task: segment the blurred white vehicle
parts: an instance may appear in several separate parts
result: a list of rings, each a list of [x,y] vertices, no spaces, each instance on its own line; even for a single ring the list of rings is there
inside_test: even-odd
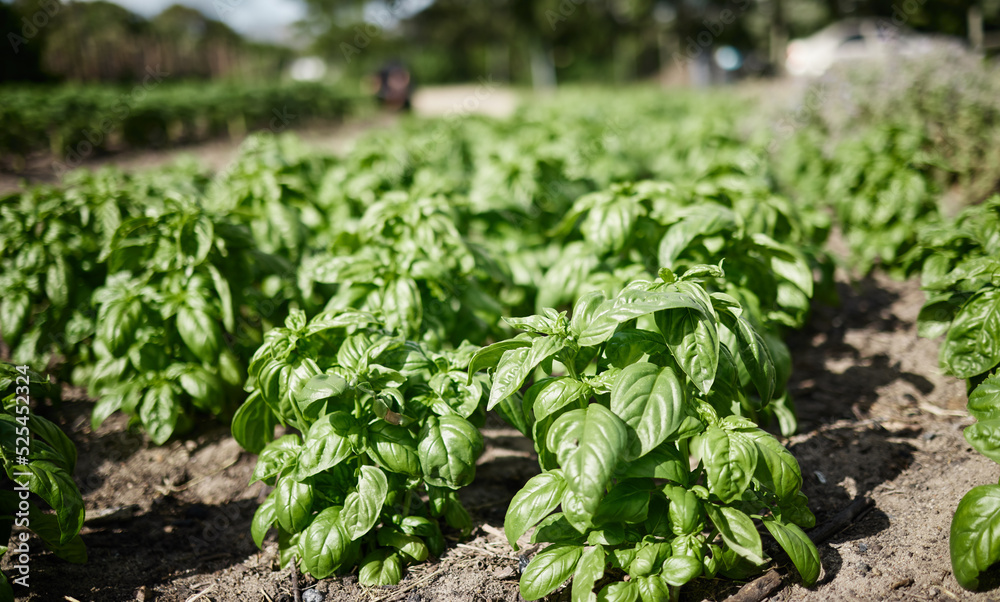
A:
[[[791,41],[787,46],[785,68],[789,74],[798,77],[819,77],[835,64],[850,61],[864,61],[896,55],[918,55],[931,52],[943,42],[954,44],[953,39],[919,34],[902,25],[897,25],[893,18],[873,18],[869,19],[849,19],[832,24],[809,37]]]

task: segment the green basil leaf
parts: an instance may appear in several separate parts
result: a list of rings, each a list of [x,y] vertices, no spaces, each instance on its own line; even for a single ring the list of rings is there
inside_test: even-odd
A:
[[[659,264],[663,266],[675,266],[678,260],[696,239],[700,237],[715,235],[721,232],[732,231],[737,226],[735,213],[729,208],[716,203],[707,203],[683,209],[679,220],[672,224],[659,243],[658,256]]]
[[[764,564],[762,542],[751,518],[738,509],[726,506],[720,506],[710,503],[704,505],[707,515],[729,548],[741,557],[758,566]]]
[[[162,445],[168,440],[175,430],[180,413],[180,408],[170,384],[162,383],[153,386],[146,391],[139,409],[139,416],[152,441],[158,445]]]
[[[779,243],[773,239],[762,233],[752,233],[754,243],[767,249],[770,257],[770,267],[775,275],[788,281],[810,298],[813,296],[813,279],[812,270],[802,254],[789,245]]]
[[[316,515],[301,534],[298,540],[298,546],[302,562],[303,571],[318,579],[323,579],[330,576],[341,566],[348,552],[350,539],[345,534],[340,520],[341,516],[341,508],[334,506],[326,508]],[[279,496],[277,504],[281,504]]]
[[[29,503],[28,512],[28,519],[31,531],[40,538],[49,549],[58,557],[69,562],[80,564],[86,563],[88,559],[86,547],[79,534],[72,534],[69,539],[64,541],[66,535],[63,531],[57,516],[45,513],[33,504]]]
[[[584,497],[567,488],[563,496],[561,503],[561,507],[564,515],[573,528],[581,533],[589,533],[594,527],[593,519],[594,513],[588,509]]]
[[[665,442],[648,453],[634,460],[623,465],[624,470],[622,477],[650,477],[664,479],[683,485],[687,483],[690,477],[689,459],[682,454],[673,442]]]
[[[710,391],[715,378],[719,361],[720,340],[715,323],[703,308],[695,309],[685,307],[655,313],[657,325],[663,335],[666,344],[679,366],[701,392],[707,395]]]
[[[621,419],[605,407],[598,404],[590,404],[586,410],[574,410],[560,416],[546,435],[546,446],[555,452],[564,471],[564,477],[570,490],[582,498],[584,508],[591,516],[596,512],[605,489],[618,466],[625,459],[627,444],[627,427]]]
[[[532,601],[543,597],[554,591],[572,575],[583,552],[583,547],[572,545],[555,544],[539,552],[531,561],[522,574],[520,580],[520,589],[521,595],[525,600]]]
[[[597,511],[594,516],[594,523],[598,524],[615,522],[622,523],[639,523],[645,521],[648,515],[650,502],[650,497],[654,487],[652,479],[628,479],[617,482],[601,501]]]
[[[130,399],[132,407],[137,407],[143,391],[137,387],[126,385],[114,392],[105,390],[93,408],[91,416],[91,426],[92,430],[97,430],[105,420],[115,412],[121,410],[126,402],[125,398],[126,394]]]
[[[610,338],[614,333],[618,325],[648,314],[663,310],[685,308],[701,311],[701,305],[688,294],[669,291],[648,291],[637,288],[625,288],[616,298],[605,301],[595,310],[591,319],[585,323],[582,319],[579,326],[573,331],[577,336],[577,343],[582,347],[599,345]]]
[[[487,409],[492,410],[494,406],[502,400],[518,391],[527,377],[543,361],[553,356],[566,346],[567,342],[564,338],[556,336],[544,336],[533,339],[531,348],[520,348],[506,351],[501,358],[493,377],[493,385],[491,390]]]
[[[744,434],[750,438],[757,448],[759,460],[754,475],[761,484],[775,494],[781,500],[789,499],[797,493],[802,485],[802,477],[798,463],[794,456],[771,434],[759,429]]]
[[[60,459],[60,463],[70,475],[74,472],[77,460],[77,452],[75,446],[66,434],[57,426],[45,418],[32,413],[28,422],[29,429],[38,438],[50,445]]]
[[[637,602],[639,595],[638,585],[634,582],[630,581],[628,582],[615,582],[607,584],[597,595],[597,602]]]
[[[674,534],[671,528],[669,513],[669,502],[663,494],[659,492],[653,492],[650,496],[649,508],[646,519],[642,525],[647,534],[657,537],[672,537]]]
[[[821,568],[821,562],[819,554],[814,544],[804,532],[797,526],[793,524],[785,524],[772,519],[764,519],[764,524],[770,533],[789,556],[799,573],[806,586],[814,584],[819,576]]]
[[[602,291],[593,291],[583,295],[574,302],[572,317],[570,323],[570,331],[578,336],[592,323],[595,315],[602,303],[606,302],[606,297]]]
[[[456,493],[452,491],[446,501],[444,508],[444,516],[447,524],[461,533],[461,537],[466,537],[473,531],[473,526],[471,516],[458,499]]]
[[[1000,418],[984,421],[980,420],[965,429],[963,434],[970,445],[978,451],[996,462],[1000,462]]]
[[[179,308],[176,318],[177,330],[185,344],[200,360],[208,364],[213,364],[217,362],[220,350],[223,346],[221,329],[216,321],[205,311],[193,308],[187,305],[183,305]]]
[[[670,501],[668,515],[671,528],[674,535],[681,536],[701,532],[704,527],[705,508],[702,500],[690,490],[679,486],[668,485],[664,487],[664,492]]]
[[[557,335],[556,322],[548,317],[541,315],[534,315],[525,317],[505,317],[504,321],[512,327],[516,329],[537,334],[550,335]]]
[[[687,583],[701,575],[703,567],[702,563],[697,559],[690,556],[682,555],[678,556],[672,556],[664,562],[660,575],[663,580],[668,584],[675,587],[679,587]]]
[[[260,451],[250,484],[260,481],[267,481],[286,472],[289,467],[294,466],[301,451],[301,444],[298,434],[288,434],[268,444]]]
[[[596,602],[596,595],[592,592],[596,582],[603,577],[605,565],[605,550],[600,544],[585,550],[577,564],[573,579],[571,590],[571,602]]]
[[[528,416],[525,412],[524,402],[519,393],[514,394],[505,398],[496,405],[493,409],[504,421],[515,428],[527,437],[531,437],[531,430],[534,420],[529,420]]]
[[[381,290],[381,302],[378,306],[387,327],[399,331],[402,335],[413,338],[419,330],[423,319],[423,304],[419,289],[415,281],[411,278],[395,278]]]
[[[316,418],[323,405],[322,402],[340,395],[348,389],[348,382],[343,378],[335,374],[319,374],[312,377],[300,388],[295,393],[295,400],[298,406],[307,417]]]
[[[633,576],[643,576],[652,574],[659,571],[662,567],[662,564],[671,553],[671,546],[667,543],[640,543],[635,555],[628,568],[628,573]]]
[[[275,499],[273,491],[257,509],[252,520],[251,527],[251,534],[258,549],[262,549],[263,541],[267,532],[271,526],[277,519],[275,507]]]
[[[296,480],[302,480],[325,471],[337,465],[352,455],[353,449],[350,440],[351,435],[360,431],[360,427],[355,419],[348,412],[336,412],[323,416],[310,426],[299,453],[295,475]]]
[[[634,197],[615,195],[610,202],[597,203],[587,211],[580,225],[580,232],[596,254],[601,255],[608,253],[618,254],[627,243],[632,233],[635,222],[643,208],[641,204]]]
[[[45,293],[54,307],[60,308],[67,306],[69,299],[69,281],[70,275],[67,269],[64,257],[58,255],[53,258],[46,271],[45,284]]]
[[[729,311],[723,311],[719,313],[723,323],[736,335],[739,355],[760,397],[763,404],[767,404],[774,395],[776,383],[776,371],[766,343],[747,320],[737,316]]]
[[[1000,530],[1000,485],[985,485],[975,487],[963,496],[952,519],[950,534],[950,556],[955,578],[963,588],[977,590],[980,585],[979,578],[982,573],[1000,561],[1000,539],[997,535]]]
[[[455,371],[439,373],[432,378],[428,384],[448,407],[463,418],[469,418],[479,407],[483,389],[478,383],[467,383],[464,373]]]
[[[969,378],[986,372],[1000,363],[1000,288],[986,288],[968,300],[956,316],[941,347],[940,363],[951,374],[960,378]]]
[[[469,375],[468,382],[471,383],[472,375],[485,368],[493,368],[497,366],[504,354],[508,351],[531,346],[531,340],[525,339],[512,339],[501,341],[482,348],[474,355],[469,365],[468,373]]]
[[[778,505],[782,521],[786,523],[793,523],[804,529],[812,529],[816,525],[815,517],[808,508],[808,498],[799,490],[795,495],[788,499],[779,501]]]
[[[561,512],[550,515],[539,522],[529,541],[533,544],[541,542],[560,543],[567,543],[579,545],[584,543],[584,535],[573,526],[566,517],[564,513]]]
[[[128,301],[116,301],[101,306],[98,313],[97,328],[97,337],[107,345],[109,351],[116,356],[121,356],[135,340],[136,332],[144,313],[142,302],[136,298]]]
[[[395,585],[401,580],[403,566],[399,555],[388,550],[380,549],[370,553],[361,561],[358,577],[359,585],[373,587]]]
[[[341,522],[345,533],[351,541],[357,540],[368,532],[377,522],[388,492],[388,482],[385,475],[380,469],[369,466],[361,466],[361,472],[356,489],[348,494],[341,512]]]
[[[710,424],[704,433],[696,438],[698,453],[704,463],[708,484],[708,489],[726,503],[738,500],[749,485],[756,469],[758,457],[757,448],[749,437],[743,433],[724,430]]]
[[[968,399],[968,412],[979,421],[988,421],[1000,418],[1000,373],[988,377],[971,392]]]
[[[475,474],[475,463],[482,451],[484,446],[482,435],[473,425],[463,418],[453,415],[437,417],[428,417],[420,433],[417,452],[426,482],[431,485],[456,489],[471,484]]]
[[[228,280],[222,275],[216,266],[211,263],[205,263],[219,297],[223,324],[227,332],[232,333],[236,333],[234,306],[231,291]]]
[[[623,369],[639,360],[645,355],[651,355],[666,348],[661,336],[654,332],[636,329],[624,329],[616,332],[605,344],[605,354],[610,365]]]
[[[377,421],[369,427],[367,453],[375,462],[386,470],[411,476],[422,476],[420,461],[417,451],[417,445],[416,440],[408,429],[382,421]]]
[[[231,427],[231,431],[235,440],[245,449],[251,453],[259,453],[273,438],[277,421],[271,411],[264,402],[259,390],[255,390],[241,406],[234,415]]]
[[[377,536],[378,543],[383,546],[390,546],[398,549],[400,553],[416,562],[423,562],[428,557],[429,553],[428,547],[419,537],[407,534],[397,529],[393,526],[389,526],[379,529]]]
[[[509,504],[504,521],[504,531],[511,546],[514,550],[518,550],[517,540],[532,527],[558,507],[566,489],[566,483],[559,471],[552,471],[539,474],[529,479],[522,489],[517,492]]]
[[[43,499],[56,513],[60,534],[57,544],[66,545],[79,533],[84,521],[84,506],[79,491],[67,471],[48,461],[37,460],[31,462],[26,466],[19,467],[18,471],[29,473],[26,477],[28,489]]]
[[[292,413],[290,408],[286,408],[282,402],[281,389],[281,380],[287,381],[287,377],[282,378],[282,373],[292,368],[281,362],[273,360],[260,361],[257,378],[256,388],[260,393],[262,398],[272,412],[283,424],[286,417]]]
[[[628,425],[629,460],[645,455],[675,434],[685,416],[684,408],[686,401],[684,390],[673,369],[641,361],[623,369],[611,393],[610,409]]]
[[[532,386],[527,394],[530,401],[530,409],[535,421],[543,420],[547,417],[555,414],[568,405],[587,397],[591,391],[589,386],[571,377],[560,377],[541,381]]]
[[[957,293],[938,300],[928,300],[921,309],[917,319],[919,336],[924,338],[935,339],[946,334],[958,312],[971,295],[967,293]]]
[[[277,521],[283,530],[290,533],[298,533],[309,525],[313,506],[313,499],[314,495],[312,487],[308,484],[299,482],[287,476],[278,480],[277,485],[273,493],[275,500],[275,509]]]
[[[520,347],[503,352],[496,369],[492,376],[492,385],[488,402],[487,409],[492,410],[497,403],[518,391],[524,381],[534,368],[527,365],[527,359],[530,352],[530,347]]]

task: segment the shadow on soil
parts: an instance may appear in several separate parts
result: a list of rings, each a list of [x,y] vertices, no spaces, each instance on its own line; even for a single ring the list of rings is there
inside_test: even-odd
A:
[[[850,503],[855,497],[869,493],[881,483],[894,479],[913,462],[915,447],[905,440],[921,433],[902,431],[890,432],[874,421],[868,420],[870,408],[879,397],[879,389],[899,380],[905,380],[926,395],[935,386],[923,376],[901,370],[898,362],[888,355],[859,349],[847,342],[848,331],[861,331],[866,337],[887,336],[907,330],[911,327],[893,314],[891,307],[899,298],[899,294],[880,288],[872,279],[865,279],[852,286],[838,282],[840,307],[819,306],[815,308],[811,321],[803,330],[792,334],[788,341],[794,364],[789,386],[800,421],[798,441],[790,447],[803,469],[803,492],[808,496],[818,524],[822,524]],[[858,518],[855,523],[820,546],[827,582],[841,570],[842,560],[837,550],[830,545],[853,541],[862,530],[866,536],[889,528],[889,519],[876,507]],[[852,421],[842,426],[832,427],[839,420]]]
[[[181,503],[171,496],[158,499],[149,512],[130,518],[120,519],[95,527],[85,527],[82,533],[87,545],[89,560],[85,566],[65,563],[50,553],[40,554],[33,560],[32,593],[46,600],[63,600],[66,595],[82,600],[131,600],[133,593],[143,586],[152,587],[176,577],[194,573],[208,574],[238,564],[258,551],[250,536],[250,526],[257,504],[251,499],[215,505]],[[100,575],[95,574],[95,567],[104,567],[107,573]]]

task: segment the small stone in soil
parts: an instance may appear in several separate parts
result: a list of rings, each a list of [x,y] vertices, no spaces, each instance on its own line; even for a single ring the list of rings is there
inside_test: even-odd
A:
[[[861,553],[866,553],[868,550],[868,545],[862,542],[858,544],[858,551]]]
[[[519,556],[518,573],[522,574],[527,567],[530,562],[526,555]]]
[[[507,579],[515,576],[515,570],[511,567],[501,567],[494,571],[494,578],[502,580]]]
[[[866,563],[861,563],[858,567],[858,572],[863,575],[868,574],[871,570],[871,566]]]
[[[312,589],[303,591],[301,596],[302,602],[324,602],[324,595]]]

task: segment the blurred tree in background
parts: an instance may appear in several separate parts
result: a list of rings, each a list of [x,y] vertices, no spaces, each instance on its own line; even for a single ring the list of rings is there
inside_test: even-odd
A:
[[[422,81],[471,81],[484,76],[544,87],[556,81],[601,81],[646,78],[681,68],[724,44],[739,49],[751,72],[768,73],[782,57],[787,39],[808,35],[833,22],[847,17],[880,17],[912,29],[966,38],[969,8],[978,5],[987,26],[1000,27],[1000,0],[706,0],[305,0],[310,12],[303,31],[313,40],[312,50],[346,72],[369,73],[390,58],[405,58]]]
[[[807,35],[833,22],[848,17],[879,17],[915,30],[967,38],[971,11],[981,16],[987,29],[1000,29],[1000,0],[633,0],[302,0],[309,15],[300,25],[295,49],[248,41],[227,26],[194,9],[176,5],[148,21],[111,2],[60,2],[56,0],[0,0],[0,31],[7,32],[7,43],[0,52],[0,81],[133,81],[144,77],[146,66],[158,66],[178,79],[236,78],[269,80],[282,72],[297,53],[314,53],[326,59],[333,75],[356,77],[375,72],[390,59],[405,59],[419,82],[475,81],[479,77],[545,87],[564,81],[624,81],[670,75],[706,61],[715,49],[728,45],[740,51],[746,74],[767,74],[780,65],[787,40]]]
[[[7,38],[0,51],[0,81],[49,81],[53,80],[123,82],[142,80],[150,69],[168,72],[174,80],[231,78],[245,80],[265,80],[279,75],[295,53],[288,48],[248,41],[223,23],[207,17],[195,9],[179,5],[171,6],[153,19],[147,20],[116,4],[104,1],[86,2],[58,2],[54,0],[16,0],[10,4],[0,2],[0,29]]]

